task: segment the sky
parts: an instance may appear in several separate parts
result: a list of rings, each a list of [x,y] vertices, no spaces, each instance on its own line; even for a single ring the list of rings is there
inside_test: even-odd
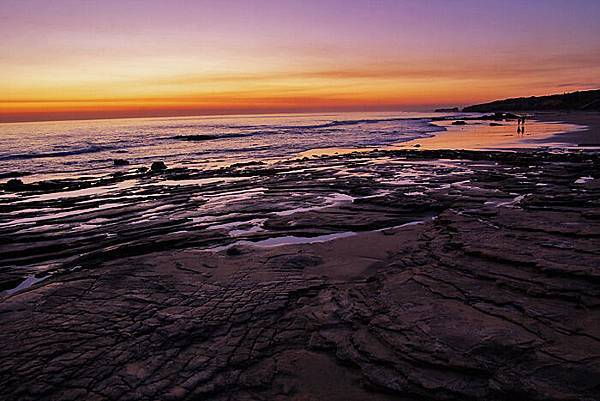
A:
[[[165,0],[0,0],[0,122],[150,116],[377,110],[426,110],[443,106],[459,106],[508,97],[539,95],[600,88],[600,1],[594,0],[247,0],[241,1]]]

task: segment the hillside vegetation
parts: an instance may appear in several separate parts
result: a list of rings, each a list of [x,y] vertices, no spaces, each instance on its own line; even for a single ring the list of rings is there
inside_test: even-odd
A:
[[[590,90],[588,91],[581,91],[569,93],[537,97],[525,97],[508,99],[470,106],[463,109],[464,112],[485,112],[508,111],[532,111],[555,110],[571,110],[594,111],[600,111],[600,90]]]

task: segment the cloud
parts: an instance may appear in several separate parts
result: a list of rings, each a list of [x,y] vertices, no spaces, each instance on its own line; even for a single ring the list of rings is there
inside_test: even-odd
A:
[[[150,83],[156,85],[200,85],[208,83],[269,82],[304,80],[328,80],[333,83],[344,80],[410,80],[433,79],[469,80],[480,79],[521,79],[533,76],[541,76],[551,74],[564,74],[574,71],[590,70],[600,73],[600,52],[594,53],[553,55],[549,56],[527,56],[503,53],[490,56],[486,59],[471,59],[465,57],[425,60],[417,62],[388,60],[384,62],[347,66],[341,65],[335,68],[293,69],[266,70],[257,72],[244,72],[188,74],[156,78]]]
[[[570,88],[574,87],[581,88],[599,88],[600,90],[600,82],[571,82],[569,83],[563,83],[556,86],[561,87],[565,87]]]

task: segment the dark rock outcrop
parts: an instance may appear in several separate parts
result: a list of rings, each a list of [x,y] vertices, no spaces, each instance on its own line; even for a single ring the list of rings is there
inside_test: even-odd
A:
[[[124,159],[114,159],[113,161],[113,165],[116,166],[126,166],[130,164],[129,161],[128,161]]]
[[[151,166],[151,170],[154,172],[157,172],[162,171],[167,169],[167,168],[166,164],[162,161],[155,161],[157,162],[153,162]]]
[[[588,91],[581,91],[569,93],[537,97],[533,96],[529,97],[514,98],[465,107],[462,112],[483,112],[506,111],[539,111],[562,110],[600,111],[600,90],[590,90]]]
[[[237,134],[233,133],[231,134],[203,134],[185,135],[175,136],[174,139],[193,142],[199,141],[203,141],[216,140],[225,138],[227,139],[241,137],[248,135],[246,134]]]
[[[6,191],[17,191],[22,190],[25,186],[23,182],[19,179],[14,178],[7,181],[4,187]]]

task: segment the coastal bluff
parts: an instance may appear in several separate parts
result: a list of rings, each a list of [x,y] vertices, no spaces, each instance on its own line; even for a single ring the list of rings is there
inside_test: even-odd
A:
[[[600,89],[596,90],[580,91],[569,93],[544,96],[538,96],[513,98],[475,105],[470,106],[463,108],[463,112],[485,112],[508,111],[587,111],[600,111]]]

